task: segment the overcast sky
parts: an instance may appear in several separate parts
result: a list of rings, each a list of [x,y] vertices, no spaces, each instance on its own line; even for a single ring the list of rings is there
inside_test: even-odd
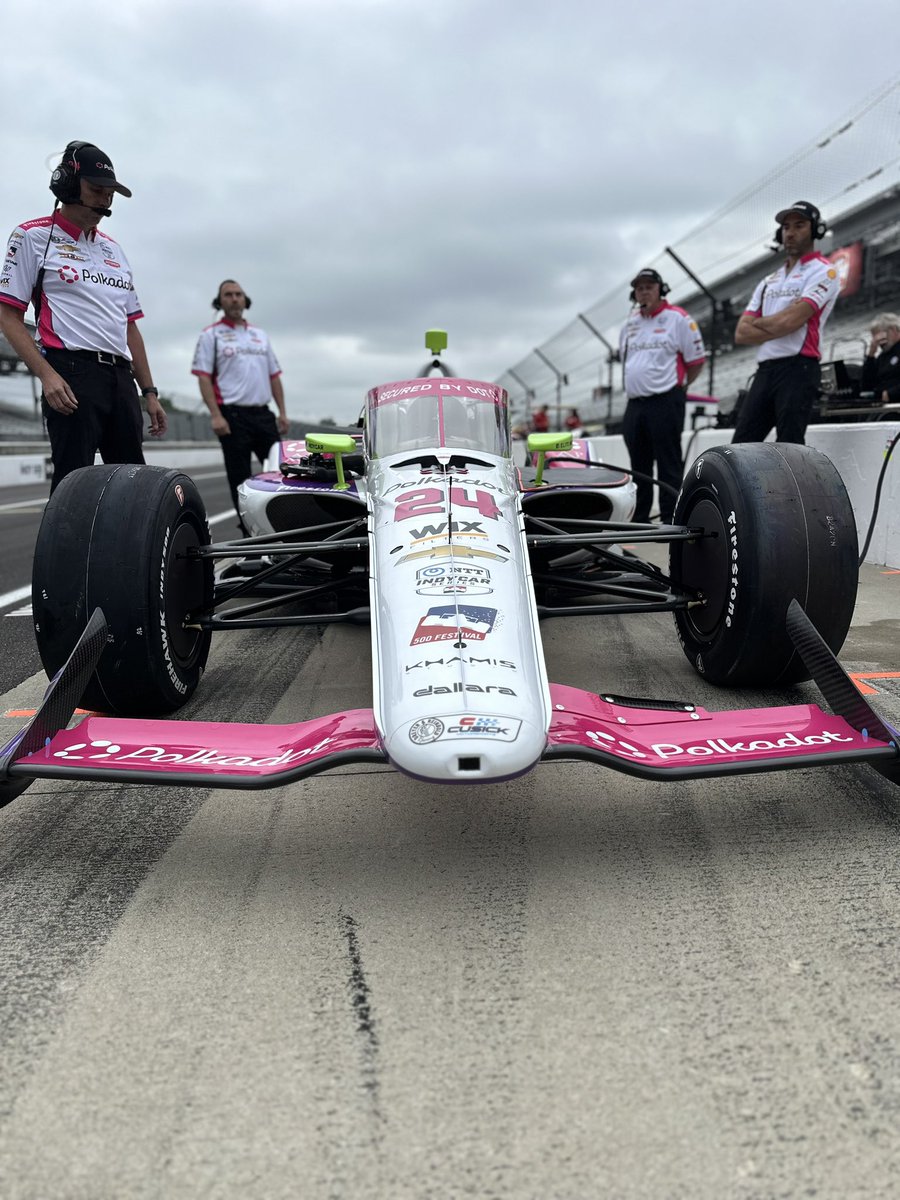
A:
[[[433,325],[449,330],[448,362],[457,374],[493,380],[621,280],[898,73],[896,25],[886,0],[821,0],[816,5],[679,3],[629,6],[590,0],[256,0],[120,0],[116,3],[3,0],[4,162],[0,223],[5,237],[15,224],[50,211],[49,173],[69,139],[92,140],[108,154],[134,199],[117,198],[105,227],[121,243],[131,263],[146,319],[141,324],[157,384],[191,404],[200,399],[189,368],[197,333],[213,319],[210,301],[223,277],[235,277],[254,300],[250,316],[269,332],[283,368],[288,410],[292,415],[353,421],[369,385],[414,375],[427,358],[423,330]]]

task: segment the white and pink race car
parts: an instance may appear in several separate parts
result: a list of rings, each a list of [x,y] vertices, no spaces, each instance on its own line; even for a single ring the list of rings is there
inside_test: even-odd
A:
[[[38,646],[51,683],[37,716],[0,751],[0,805],[39,777],[246,788],[278,786],[340,765],[379,761],[426,782],[476,784],[518,777],[544,760],[575,759],[658,780],[864,761],[900,783],[900,736],[867,705],[834,658],[847,634],[855,602],[858,566],[855,522],[845,489],[831,462],[812,448],[783,444],[724,445],[706,452],[689,468],[671,526],[633,524],[634,486],[627,472],[599,462],[593,442],[566,434],[532,434],[526,453],[514,454],[507,394],[494,384],[444,375],[387,383],[369,391],[358,435],[319,433],[281,444],[271,469],[242,485],[239,507],[249,538],[213,545],[196,485],[180,470],[124,465],[85,468],[64,479],[47,505],[34,556],[33,611]],[[214,631],[338,621],[370,623],[373,706],[284,725],[160,720],[184,705],[200,682]],[[594,693],[549,681],[540,634],[541,620],[575,615],[592,620],[591,645],[603,648],[603,615],[671,610],[682,649],[699,674],[720,686],[778,686],[814,676],[833,711],[811,704],[712,713],[690,703]],[[667,572],[621,546],[668,543]],[[100,714],[67,728],[77,704]],[[436,354],[447,340],[433,332],[425,342]]]

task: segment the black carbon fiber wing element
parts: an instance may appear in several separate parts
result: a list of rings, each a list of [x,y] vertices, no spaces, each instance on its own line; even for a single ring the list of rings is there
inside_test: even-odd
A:
[[[101,609],[97,607],[91,616],[78,642],[64,665],[49,684],[40,706],[28,725],[0,750],[0,808],[16,795],[31,781],[10,777],[10,769],[15,761],[24,758],[45,746],[59,730],[67,726],[107,643],[108,631],[106,619]]]
[[[835,656],[819,634],[797,600],[793,599],[788,608],[786,619],[787,630],[800,656],[832,710],[858,731],[894,745],[900,755],[900,733],[882,719],[856,687],[843,669]],[[875,768],[894,781],[900,783],[900,761],[894,766],[879,766]]]

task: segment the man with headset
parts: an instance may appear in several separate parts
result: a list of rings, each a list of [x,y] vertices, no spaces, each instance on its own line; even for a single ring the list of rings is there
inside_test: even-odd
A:
[[[667,524],[672,522],[676,494],[683,480],[683,462],[681,444],[687,389],[700,372],[705,361],[705,350],[700,329],[685,310],[664,300],[670,289],[656,270],[645,267],[631,281],[630,301],[638,305],[620,332],[619,349],[628,400],[624,417],[623,432],[636,484],[635,522],[648,523],[653,495],[653,468],[656,461],[659,483],[669,486],[659,488],[660,519]]]
[[[98,450],[106,463],[143,463],[141,407],[134,381],[144,397],[152,436],[163,435],[168,423],[152,380],[144,343],[136,323],[143,315],[134,288],[130,266],[118,243],[97,229],[103,216],[110,216],[114,192],[130,198],[132,192],[118,181],[110,158],[90,142],[70,142],[51,178],[50,188],[56,198],[53,214],[20,224],[10,237],[0,283],[0,329],[43,388],[43,405],[53,464],[52,491],[67,474],[80,467],[92,465]],[[23,322],[29,303],[34,304],[39,349]]]
[[[288,432],[289,422],[286,413],[280,367],[265,331],[243,319],[244,312],[251,307],[251,300],[236,281],[228,279],[222,282],[212,303],[213,309],[223,311],[223,318],[200,332],[191,371],[198,379],[201,395],[210,413],[212,429],[221,443],[228,481],[236,511],[238,485],[251,476],[251,455],[255,454],[262,464],[272,445]],[[269,405],[270,399],[274,399],[278,410],[277,424]]]
[[[738,413],[733,442],[763,441],[774,426],[777,441],[804,444],[806,427],[820,387],[821,334],[841,289],[836,268],[814,248],[814,241],[822,238],[827,230],[817,206],[801,200],[777,213],[775,241],[785,250],[784,263],[758,284],[745,311],[740,317],[735,332],[735,345],[758,345],[756,374]]]

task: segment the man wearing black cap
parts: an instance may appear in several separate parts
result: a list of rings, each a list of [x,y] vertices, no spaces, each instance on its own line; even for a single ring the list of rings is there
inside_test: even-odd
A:
[[[630,299],[640,307],[631,315],[620,333],[619,350],[628,400],[624,418],[623,433],[635,476],[636,492],[635,522],[648,523],[653,495],[654,460],[659,481],[668,487],[659,487],[659,516],[666,525],[672,521],[676,495],[684,476],[681,444],[687,388],[702,370],[706,351],[698,326],[684,309],[671,305],[664,299],[670,289],[656,270],[645,267],[632,279]]]
[[[757,372],[739,411],[732,442],[763,441],[774,426],[777,441],[804,444],[807,424],[820,387],[821,336],[840,289],[837,271],[827,258],[814,250],[814,242],[823,236],[826,229],[818,209],[808,201],[800,201],[777,213],[775,240],[785,249],[785,263],[758,284],[736,327],[735,344],[759,346]]]
[[[152,436],[164,434],[167,421],[152,380],[144,344],[136,323],[143,315],[133,285],[131,269],[119,245],[97,229],[103,216],[110,216],[114,192],[129,198],[132,192],[117,180],[111,160],[92,143],[70,142],[51,178],[50,188],[58,200],[51,215],[23,223],[10,236],[0,284],[0,329],[29,369],[41,382],[53,467],[52,491],[70,471],[93,464],[97,450],[107,463],[143,463],[141,406],[134,381],[145,399]],[[29,303],[34,303],[39,349],[23,322]]]

